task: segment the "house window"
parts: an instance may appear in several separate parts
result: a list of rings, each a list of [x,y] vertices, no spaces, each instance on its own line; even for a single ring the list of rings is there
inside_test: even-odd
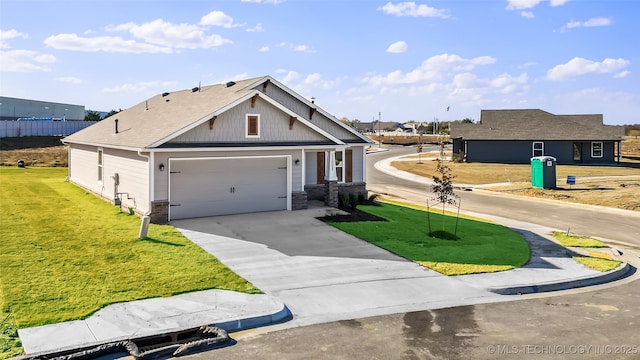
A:
[[[255,114],[247,114],[246,117],[246,137],[249,138],[256,138],[260,137],[260,126],[259,115]]]
[[[344,165],[343,156],[343,152],[341,151],[336,151],[335,154],[336,173],[338,180],[338,182],[343,182],[343,170],[344,168],[343,163]]]
[[[603,156],[603,143],[601,142],[592,142],[591,145],[591,157],[594,158],[602,158]]]
[[[544,154],[544,143],[542,142],[533,142],[533,144],[532,157],[543,156]]]
[[[98,182],[100,182],[100,184],[103,180],[103,150],[99,148],[97,153],[98,155]]]

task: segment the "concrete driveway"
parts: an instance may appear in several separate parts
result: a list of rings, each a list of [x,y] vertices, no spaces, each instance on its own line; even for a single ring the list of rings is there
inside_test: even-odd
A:
[[[324,206],[310,209],[292,212],[282,211],[181,220],[172,222],[184,235],[216,257],[234,271],[251,282],[267,294],[275,297],[288,306],[294,316],[291,326],[303,325],[403,312],[499,301],[512,300],[509,296],[501,296],[472,286],[452,277],[447,277],[413,263],[338,230],[316,219],[335,210]]]

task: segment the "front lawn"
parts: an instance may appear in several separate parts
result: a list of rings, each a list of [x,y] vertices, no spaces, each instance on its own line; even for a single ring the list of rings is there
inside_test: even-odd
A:
[[[0,167],[0,237],[1,241],[0,262],[0,358],[19,354],[21,350],[17,338],[16,329],[84,318],[108,304],[145,298],[169,296],[192,291],[216,288],[252,293],[260,292],[254,286],[234,273],[215,258],[187,239],[171,226],[150,225],[147,240],[137,240],[140,218],[120,212],[118,208],[65,181],[67,168],[29,168],[25,169]]]
[[[507,270],[522,266],[529,260],[530,252],[528,245],[523,236],[503,226],[464,218],[458,219],[457,240],[446,240],[428,236],[427,212],[406,207],[383,203],[382,206],[361,206],[357,208],[388,220],[384,222],[351,222],[331,223],[337,228],[415,262],[447,275],[456,275]],[[430,213],[432,230],[442,229],[443,221],[447,232],[454,233],[456,218],[435,213]]]

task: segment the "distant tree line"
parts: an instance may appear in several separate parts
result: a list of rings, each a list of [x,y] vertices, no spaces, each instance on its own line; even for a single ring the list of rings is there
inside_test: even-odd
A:
[[[640,136],[640,124],[635,124],[633,125],[624,125],[625,131],[625,135],[628,136]]]
[[[89,111],[85,114],[84,121],[100,121],[122,111],[122,109],[116,110],[112,109],[112,110],[107,113],[106,113],[104,117],[102,117],[100,113],[96,111]]]

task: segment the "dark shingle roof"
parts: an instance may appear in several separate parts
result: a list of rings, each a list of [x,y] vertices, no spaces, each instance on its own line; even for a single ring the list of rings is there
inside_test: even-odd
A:
[[[482,110],[480,122],[476,124],[456,123],[451,123],[451,138],[462,138],[466,140],[571,140],[588,141],[621,140],[624,135],[624,128],[620,126],[603,125],[603,119],[602,114],[576,115],[556,115],[537,109],[529,109],[525,110]]]

